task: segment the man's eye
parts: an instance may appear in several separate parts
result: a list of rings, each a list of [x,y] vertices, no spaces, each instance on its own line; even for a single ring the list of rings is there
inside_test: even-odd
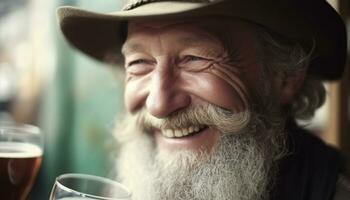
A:
[[[146,63],[146,61],[142,59],[137,59],[139,60],[135,60],[128,63],[128,66],[130,66],[138,64],[142,64]]]
[[[204,57],[191,55],[187,55],[182,57],[181,58],[178,64],[178,67],[182,68],[188,71],[197,72],[206,69],[209,65],[210,67],[211,59]]]
[[[184,57],[186,58],[184,60],[188,62],[189,61],[201,61],[206,59],[198,56],[189,55]]]
[[[126,63],[126,72],[131,75],[144,75],[150,72],[153,68],[152,62],[146,59],[134,59],[136,60],[131,60],[131,61]]]

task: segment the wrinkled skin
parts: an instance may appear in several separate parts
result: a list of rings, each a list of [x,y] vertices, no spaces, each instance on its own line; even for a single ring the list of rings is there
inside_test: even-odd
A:
[[[118,171],[121,181],[132,189],[134,199],[170,200],[179,199],[211,199],[260,200],[269,199],[269,188],[272,184],[277,170],[275,163],[284,154],[284,122],[283,107],[290,104],[298,88],[302,84],[303,74],[289,77],[277,73],[272,76],[262,76],[263,69],[259,57],[255,26],[246,22],[228,19],[208,18],[203,19],[163,21],[159,20],[141,21],[137,20],[129,22],[127,38],[122,50],[125,58],[126,79],[125,102],[128,113],[122,126],[115,131],[122,148],[118,162]],[[175,135],[193,127],[201,128],[188,136]],[[175,133],[171,138],[167,133]]]
[[[249,109],[249,92],[248,88],[253,86],[258,77],[259,66],[257,62],[253,36],[244,23],[236,22],[232,31],[231,51],[226,50],[223,43],[207,31],[205,26],[206,20],[195,24],[193,22],[169,21],[165,22],[159,21],[154,22],[136,21],[129,23],[128,36],[122,50],[125,57],[125,66],[127,74],[126,80],[125,99],[127,110],[132,113],[144,108],[153,116],[157,118],[164,118],[180,110],[190,106],[204,105],[207,101],[234,113],[238,113]],[[195,140],[187,141],[181,141],[177,139],[168,139],[159,134],[162,130],[155,130],[158,143],[162,148],[172,148],[182,147],[194,149],[204,145],[208,150],[215,145],[219,137],[217,130],[209,129],[204,137],[199,137]]]

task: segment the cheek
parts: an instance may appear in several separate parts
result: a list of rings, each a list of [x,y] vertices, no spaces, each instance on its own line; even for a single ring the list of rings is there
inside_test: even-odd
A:
[[[188,89],[194,94],[204,100],[214,104],[221,107],[237,113],[248,109],[248,100],[247,89],[243,83],[238,77],[231,74],[229,79],[224,77],[225,76],[220,76],[214,73],[208,72],[202,72],[202,73],[187,75],[192,77],[186,77],[188,85]]]
[[[135,80],[127,82],[125,86],[125,90],[124,97],[125,106],[128,112],[134,112],[140,108],[145,100],[147,93],[148,88],[147,85],[147,79],[138,79],[140,80]]]

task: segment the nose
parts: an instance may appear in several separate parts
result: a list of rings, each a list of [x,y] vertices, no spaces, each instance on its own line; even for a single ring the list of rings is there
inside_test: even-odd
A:
[[[182,109],[186,107],[191,103],[191,99],[190,95],[186,91],[181,88],[181,78],[175,75],[174,71],[172,67],[158,67],[152,75],[152,83],[146,101],[146,107],[149,113],[155,117],[159,118],[163,118],[169,115],[174,112]]]

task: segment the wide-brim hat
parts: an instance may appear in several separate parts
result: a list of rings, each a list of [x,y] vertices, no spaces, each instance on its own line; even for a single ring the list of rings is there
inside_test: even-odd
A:
[[[324,80],[335,80],[340,78],[344,70],[346,57],[346,31],[345,26],[341,18],[333,8],[324,0],[132,0],[120,11],[106,14],[102,13],[93,12],[72,7],[60,7],[57,12],[60,27],[67,40],[75,47],[90,56],[104,62],[117,62],[122,63],[121,48],[126,36],[127,22],[133,19],[158,19],[177,18],[186,19],[195,17],[210,16],[221,16],[244,20],[261,25],[274,32],[290,40],[298,43],[308,52],[312,50],[312,59],[308,73],[318,77]]]

